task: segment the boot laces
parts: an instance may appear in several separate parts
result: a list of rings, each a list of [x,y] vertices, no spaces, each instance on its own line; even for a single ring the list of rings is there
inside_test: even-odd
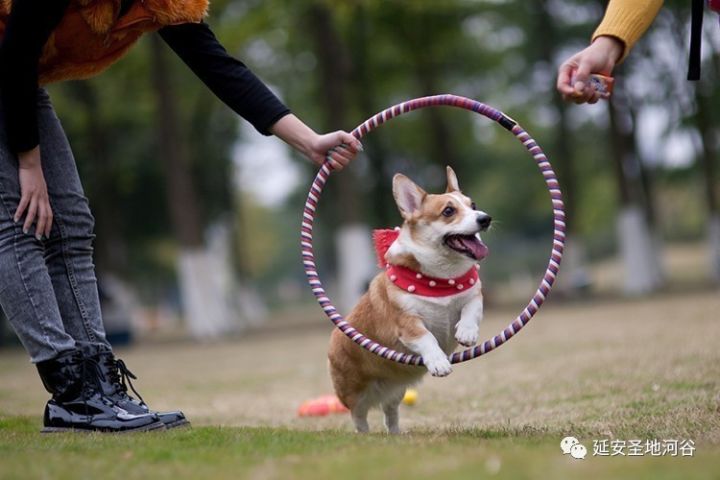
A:
[[[129,387],[132,392],[137,396],[142,405],[146,405],[142,397],[134,387],[132,380],[136,380],[137,376],[132,372],[129,369],[123,360],[110,357],[108,360],[110,382],[115,386],[116,392],[123,396],[131,398],[127,393]]]

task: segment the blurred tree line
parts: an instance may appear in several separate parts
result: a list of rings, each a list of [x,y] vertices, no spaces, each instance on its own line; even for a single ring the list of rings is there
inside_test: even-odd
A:
[[[422,0],[215,0],[208,21],[226,48],[268,82],[298,116],[319,131],[351,129],[373,113],[402,100],[429,94],[454,93],[474,98],[499,108],[520,122],[541,144],[558,172],[566,198],[569,222],[567,288],[586,288],[585,261],[621,251],[631,273],[644,272],[626,285],[630,292],[643,293],[663,286],[662,241],[713,237],[714,252],[707,255],[716,279],[720,278],[720,221],[717,194],[718,119],[717,115],[720,39],[716,18],[707,18],[702,82],[685,82],[689,10],[688,2],[668,1],[660,17],[623,66],[616,71],[617,85],[612,102],[580,107],[563,103],[554,89],[557,66],[568,56],[586,45],[603,12],[605,2],[573,0],[512,1]],[[128,56],[97,79],[53,85],[51,94],[71,141],[97,223],[96,259],[99,270],[130,280],[147,302],[175,294],[178,251],[206,246],[208,227],[222,222],[232,233],[232,269],[242,281],[260,286],[273,298],[282,279],[302,280],[297,234],[303,199],[315,168],[300,158],[302,181],[282,207],[271,209],[237,188],[238,145],[257,133],[238,126],[236,115],[219,102],[155,35],[147,36]],[[444,188],[444,164],[455,167],[463,189],[497,220],[495,230],[486,236],[493,253],[485,268],[489,278],[503,279],[511,272],[538,272],[547,260],[552,224],[548,193],[531,159],[512,136],[484,118],[454,109],[427,109],[391,122],[364,139],[366,153],[352,168],[333,177],[321,206],[317,243],[322,268],[332,272],[338,267],[331,233],[345,225],[393,226],[400,221],[391,196],[391,177],[403,171],[431,192]]]

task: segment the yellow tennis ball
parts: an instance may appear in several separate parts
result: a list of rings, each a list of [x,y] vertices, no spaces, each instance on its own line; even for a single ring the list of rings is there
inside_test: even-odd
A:
[[[417,390],[413,389],[407,389],[403,399],[402,401],[405,405],[409,405],[410,406],[415,404],[417,400],[418,396],[418,394]]]

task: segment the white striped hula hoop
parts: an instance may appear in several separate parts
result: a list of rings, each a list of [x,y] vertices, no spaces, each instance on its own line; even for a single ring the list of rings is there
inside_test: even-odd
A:
[[[555,174],[548,160],[540,147],[529,134],[513,120],[501,112],[480,102],[463,97],[448,94],[413,99],[393,106],[375,115],[353,130],[352,134],[359,139],[388,120],[398,116],[421,108],[437,106],[451,106],[472,111],[493,120],[512,133],[532,155],[545,180],[552,202],[554,221],[553,247],[545,273],[533,297],[519,315],[499,334],[472,348],[453,353],[450,359],[451,363],[459,363],[481,356],[498,348],[520,331],[534,316],[551,290],[559,270],[565,241],[565,214],[561,191]],[[314,260],[312,231],[316,209],[323,189],[334,167],[326,161],[318,172],[310,188],[305,205],[301,230],[301,245],[304,268],[310,287],[318,302],[333,324],[354,342],[370,352],[398,363],[421,366],[423,361],[421,356],[399,352],[384,346],[367,337],[350,325],[337,310],[328,297],[319,278]]]

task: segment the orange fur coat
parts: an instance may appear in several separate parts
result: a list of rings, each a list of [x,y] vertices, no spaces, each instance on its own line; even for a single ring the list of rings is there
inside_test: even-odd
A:
[[[63,18],[46,43],[39,65],[39,80],[41,85],[63,80],[88,78],[103,71],[125,54],[135,43],[143,33],[157,30],[165,26],[184,23],[200,22],[207,13],[209,0],[136,0],[126,14],[119,20],[120,0],[71,0]],[[4,35],[5,27],[11,10],[12,0],[0,0],[0,39]]]

